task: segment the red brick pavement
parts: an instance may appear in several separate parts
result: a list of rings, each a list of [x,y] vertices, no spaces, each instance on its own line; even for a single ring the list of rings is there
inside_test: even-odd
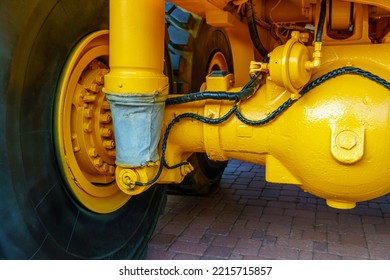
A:
[[[219,186],[208,196],[193,196],[169,195],[165,213],[160,219],[148,248],[147,259],[284,259],[390,259],[390,195],[359,204],[354,210],[338,210],[327,207],[324,201],[302,191],[295,186],[287,185],[271,184],[264,181],[264,168],[248,163],[232,160],[226,169]]]

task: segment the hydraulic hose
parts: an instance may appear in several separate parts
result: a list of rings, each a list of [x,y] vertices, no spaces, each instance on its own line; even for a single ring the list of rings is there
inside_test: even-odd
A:
[[[165,101],[167,106],[181,104],[196,101],[210,99],[214,100],[218,100],[239,101],[245,99],[252,95],[258,89],[261,84],[262,79],[260,75],[254,75],[249,81],[240,91],[236,93],[219,91],[215,92],[213,91],[197,92],[177,97],[169,98]]]
[[[255,47],[262,57],[265,59],[267,58],[268,52],[263,45],[260,39],[257,28],[255,17],[255,13],[254,13],[252,0],[247,1],[246,10],[246,16],[247,18],[249,31],[251,39]]]
[[[319,20],[318,24],[317,31],[315,39],[316,42],[322,42],[322,37],[324,26],[326,14],[326,0],[322,0],[321,3]]]

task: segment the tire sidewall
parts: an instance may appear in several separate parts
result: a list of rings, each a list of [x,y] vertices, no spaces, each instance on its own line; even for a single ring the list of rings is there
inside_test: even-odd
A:
[[[85,36],[95,31],[108,29],[108,0],[93,0],[83,1],[83,9],[79,8],[80,2],[76,0],[55,1],[29,1],[31,13],[26,23],[20,23],[20,37],[12,34],[7,39],[12,50],[10,54],[13,59],[5,59],[1,52],[1,61],[6,60],[6,74],[1,77],[0,113],[2,125],[0,138],[2,158],[0,162],[2,183],[1,190],[4,197],[1,207],[2,219],[6,219],[0,230],[0,258],[13,259],[41,258],[46,259],[93,258],[137,258],[141,256],[141,247],[145,246],[156,219],[155,215],[143,215],[141,211],[155,213],[161,206],[162,189],[153,188],[144,195],[130,199],[129,203],[114,213],[102,215],[87,211],[71,198],[59,172],[54,148],[53,123],[54,105],[56,98],[57,85],[67,58],[74,46]],[[43,5],[46,14],[39,14]]]
[[[207,74],[208,67],[214,54],[220,51],[224,56],[228,65],[228,70],[230,73],[234,73],[232,54],[232,52],[227,34],[223,29],[211,26],[204,23],[202,26],[193,48],[194,48],[193,59],[191,90],[193,92],[197,92],[205,81],[205,78]]]

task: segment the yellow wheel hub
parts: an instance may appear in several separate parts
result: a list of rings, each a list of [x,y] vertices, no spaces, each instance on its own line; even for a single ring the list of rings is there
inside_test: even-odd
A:
[[[103,92],[104,75],[109,72],[108,66],[108,31],[99,31],[88,36],[81,41],[70,56],[63,72],[58,91],[58,98],[56,102],[55,118],[56,144],[59,163],[65,180],[71,192],[83,206],[95,212],[102,213],[107,213],[115,211],[125,204],[132,197],[120,191],[115,181],[115,142],[110,108]]]

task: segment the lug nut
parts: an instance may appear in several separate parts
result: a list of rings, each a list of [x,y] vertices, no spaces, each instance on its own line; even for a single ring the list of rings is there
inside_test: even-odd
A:
[[[111,122],[112,120],[112,118],[110,114],[106,113],[107,114],[102,114],[100,117],[100,122],[103,123],[107,124]]]
[[[84,132],[87,133],[93,132],[92,131],[92,125],[91,121],[87,121],[89,122],[84,123],[83,128],[84,128]]]
[[[109,170],[108,164],[107,163],[103,163],[102,167],[102,171],[104,172],[108,172]]]
[[[88,154],[89,156],[94,158],[98,156],[98,152],[96,148],[91,148],[88,150]]]
[[[97,93],[100,92],[101,87],[97,84],[93,83],[95,84],[91,84],[88,89],[89,91],[93,93]]]
[[[83,97],[83,101],[86,103],[91,103],[95,101],[96,97],[93,95],[86,95]]]
[[[93,114],[93,109],[89,108],[85,108],[83,112],[84,117],[87,118],[92,118]]]
[[[111,157],[115,158],[116,156],[116,151],[114,150],[110,150],[112,151],[108,151],[108,155]]]
[[[107,149],[111,150],[115,148],[115,141],[113,140],[107,140],[103,141],[103,146]]]
[[[115,169],[116,169],[114,165],[109,165],[109,168],[108,172],[113,175],[114,173],[115,175]]]
[[[108,100],[107,102],[106,100],[102,102],[102,109],[105,110],[110,110],[110,106],[108,102]]]
[[[97,167],[101,167],[103,164],[103,160],[99,157],[93,160],[93,164]]]
[[[100,130],[100,134],[104,137],[111,137],[113,134],[112,130],[109,128],[101,128]]]

